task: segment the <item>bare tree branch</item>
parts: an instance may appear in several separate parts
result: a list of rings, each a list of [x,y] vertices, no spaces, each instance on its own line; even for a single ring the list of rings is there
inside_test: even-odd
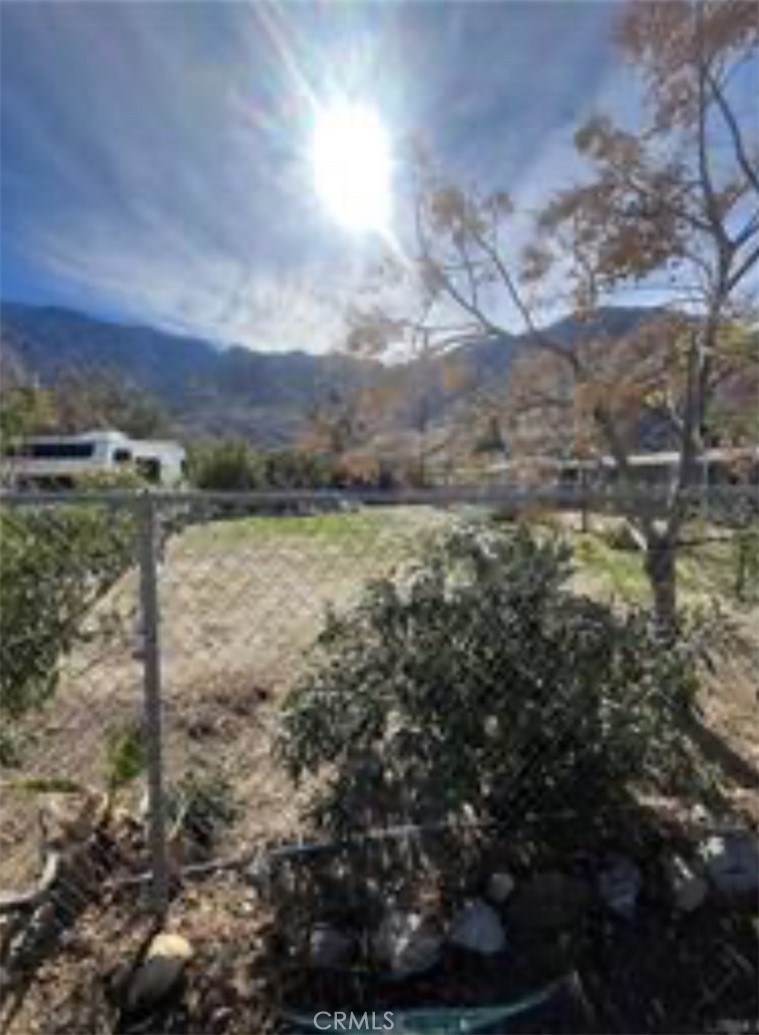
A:
[[[730,133],[735,151],[736,158],[748,181],[752,186],[755,192],[759,195],[759,171],[752,164],[745,149],[743,138],[735,116],[723,92],[717,79],[712,74],[707,65],[704,69],[704,74]]]

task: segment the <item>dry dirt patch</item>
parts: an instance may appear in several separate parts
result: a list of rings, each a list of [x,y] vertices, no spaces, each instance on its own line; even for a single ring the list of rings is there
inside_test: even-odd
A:
[[[232,779],[242,808],[232,839],[235,845],[260,836],[283,836],[296,830],[297,810],[291,791],[268,757],[278,703],[304,664],[328,608],[343,609],[356,599],[367,579],[388,574],[413,552],[422,537],[446,521],[445,513],[427,508],[396,507],[303,517],[246,517],[192,524],[170,542],[159,574],[166,772],[167,783],[180,779],[190,765],[213,763]],[[70,779],[102,787],[108,731],[140,718],[142,704],[142,663],[138,652],[139,632],[136,572],[130,571],[112,588],[85,622],[85,638],[64,662],[54,702],[30,722],[22,773]],[[10,790],[0,803],[0,888],[19,887],[34,879],[39,867],[36,798]]]

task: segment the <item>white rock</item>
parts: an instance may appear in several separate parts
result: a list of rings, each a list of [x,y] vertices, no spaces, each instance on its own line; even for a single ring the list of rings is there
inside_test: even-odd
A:
[[[487,884],[486,892],[489,899],[497,904],[501,904],[505,902],[515,888],[515,880],[509,872],[505,871],[501,871],[492,873]]]
[[[708,878],[718,891],[726,895],[751,893],[759,890],[759,848],[756,837],[746,831],[735,831],[721,835],[716,835],[709,838],[701,845],[700,852]]]
[[[474,899],[464,905],[460,911],[453,918],[448,940],[453,944],[471,951],[487,955],[498,953],[504,949],[506,944],[506,937],[500,918],[492,906],[479,899]]]
[[[349,935],[324,922],[316,925],[312,929],[309,946],[309,957],[312,966],[319,968],[332,968],[339,967],[347,963],[350,957],[353,945],[353,941]]]
[[[633,916],[642,885],[642,876],[639,868],[632,860],[626,857],[620,856],[612,861],[608,868],[601,872],[598,879],[599,893],[610,910],[618,915],[628,918]]]
[[[164,957],[187,961],[192,957],[192,949],[189,942],[182,936],[174,933],[163,932],[156,935],[150,943],[146,956],[148,958]]]
[[[664,863],[664,870],[675,907],[679,910],[685,912],[690,912],[698,908],[705,900],[708,890],[708,886],[705,880],[680,855],[674,855],[667,858]]]
[[[431,919],[416,912],[408,912],[394,909],[386,913],[373,939],[374,950],[379,959],[388,965],[395,977],[404,977],[431,969],[441,958],[442,938],[436,926]]]

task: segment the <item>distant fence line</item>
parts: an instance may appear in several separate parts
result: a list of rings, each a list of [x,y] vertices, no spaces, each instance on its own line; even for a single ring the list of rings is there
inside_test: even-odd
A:
[[[138,492],[118,489],[89,491],[0,490],[0,505],[52,505],[93,503],[135,507],[147,499],[158,505],[180,504],[249,503],[254,506],[270,504],[338,504],[345,502],[382,505],[509,504],[529,505],[533,503],[559,507],[605,505],[627,506],[665,503],[672,498],[673,490],[668,485],[606,485],[590,486],[579,484],[524,485],[515,483],[498,484],[386,489],[366,488],[215,491],[202,490],[149,490]],[[736,484],[732,485],[691,486],[678,494],[688,502],[731,505],[743,502],[755,505],[759,502],[759,484]]]

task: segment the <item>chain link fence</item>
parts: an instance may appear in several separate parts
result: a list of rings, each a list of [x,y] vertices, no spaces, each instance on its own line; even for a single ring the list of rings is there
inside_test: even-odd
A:
[[[3,907],[2,964],[7,976],[10,1013],[52,945],[105,890],[128,889],[130,908],[161,918],[181,877],[245,868],[265,899],[275,885],[286,907],[277,914],[277,929],[312,930],[324,910],[324,889],[341,885],[347,911],[360,909],[351,888],[382,878],[390,888],[399,870],[424,869],[458,852],[457,874],[490,849],[476,822],[465,840],[422,818],[389,832],[371,814],[360,818],[363,838],[321,843],[304,820],[314,785],[297,788],[271,757],[287,694],[310,671],[314,644],[329,622],[353,613],[372,582],[410,572],[426,546],[469,519],[482,527],[526,521],[541,540],[559,536],[575,544],[575,586],[626,605],[646,597],[639,544],[619,515],[660,508],[665,490],[648,489],[626,497],[608,487],[590,497],[573,485],[540,490],[500,488],[353,494],[325,492],[219,494],[173,493],[4,494],[0,511],[2,523],[2,804],[0,808],[0,903]],[[716,595],[750,605],[759,584],[756,536],[759,497],[756,488],[725,487],[694,495],[683,535],[681,585],[686,596],[700,602]],[[549,739],[536,737],[528,722],[512,742],[521,769],[509,776],[518,792],[510,803],[529,824],[551,823],[568,846],[577,835],[577,800],[561,787],[544,803],[531,780],[538,768],[559,770],[567,741],[586,720],[557,697],[542,717],[559,720]],[[293,958],[279,951],[279,1006],[286,1011],[286,987],[313,949],[307,939]],[[341,987],[309,991],[314,1001],[332,1005],[349,994],[370,1004],[370,992]],[[311,895],[308,919],[300,911],[307,886]],[[468,662],[462,652],[459,671],[465,680]],[[589,796],[590,813],[601,804]],[[462,711],[462,749],[467,737]]]

